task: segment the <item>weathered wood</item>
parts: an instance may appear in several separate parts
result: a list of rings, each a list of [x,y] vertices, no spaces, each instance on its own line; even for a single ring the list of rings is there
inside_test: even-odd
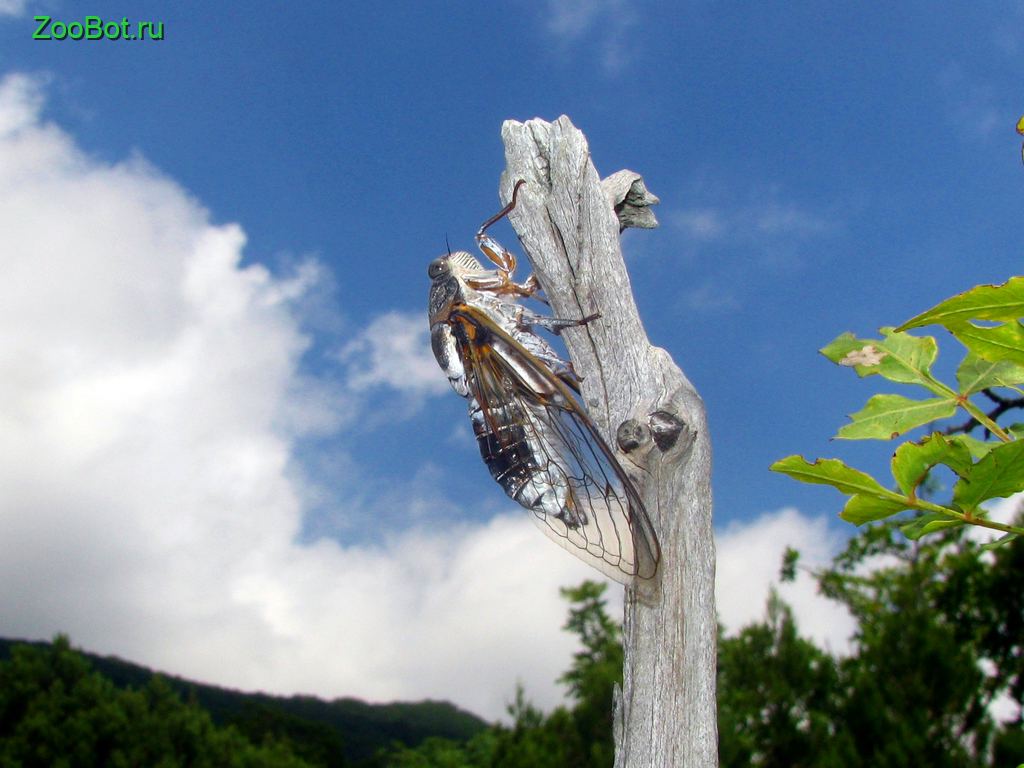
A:
[[[639,174],[629,170],[621,170],[604,179],[601,183],[606,196],[612,205],[620,224],[620,232],[628,227],[647,228],[656,228],[658,223],[654,214],[649,207],[660,202],[658,198],[647,190],[642,178]]]
[[[706,768],[717,765],[717,735],[715,698],[716,618],[714,603],[714,551],[710,485],[711,453],[703,403],[694,388],[664,350],[650,345],[639,317],[620,250],[620,221],[593,165],[585,136],[564,116],[553,123],[537,120],[504,123],[502,130],[507,165],[500,182],[500,197],[507,203],[516,180],[527,180],[510,218],[557,317],[583,317],[599,311],[600,319],[563,334],[576,370],[583,379],[583,395],[593,419],[613,446],[618,432],[622,463],[633,475],[659,535],[662,551],[660,591],[649,599],[627,589],[624,630],[625,660],[624,683],[616,710],[616,768]],[[653,197],[631,179],[626,189],[642,211]],[[624,187],[622,178],[608,186]]]

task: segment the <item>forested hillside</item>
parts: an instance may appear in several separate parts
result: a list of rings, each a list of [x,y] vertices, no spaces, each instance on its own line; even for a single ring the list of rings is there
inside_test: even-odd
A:
[[[67,638],[59,637],[51,644],[0,639],[0,765],[46,765],[60,755],[74,755],[72,765],[114,765],[118,753],[131,764],[155,764],[157,754],[182,759],[191,753],[231,754],[231,762],[212,761],[209,765],[313,765],[334,768],[359,764],[395,742],[415,746],[430,736],[463,740],[488,727],[484,721],[445,702],[398,703],[374,705],[350,698],[327,701],[308,696],[283,697],[241,692],[154,673],[151,669],[115,658],[82,653],[72,650]]]

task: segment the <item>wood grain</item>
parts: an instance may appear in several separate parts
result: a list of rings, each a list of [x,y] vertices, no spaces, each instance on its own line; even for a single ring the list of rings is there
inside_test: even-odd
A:
[[[564,116],[551,123],[536,119],[521,123],[507,120],[501,129],[507,158],[498,193],[506,204],[517,179],[527,180],[510,218],[556,317],[579,318],[599,311],[600,319],[563,333],[574,367],[583,380],[583,396],[593,419],[612,447],[621,424],[631,419],[632,434],[641,436],[628,455],[619,450],[620,462],[634,478],[662,543],[660,583],[649,595],[627,590],[624,627],[625,660],[624,683],[616,708],[616,768],[705,768],[718,765],[715,687],[717,629],[714,599],[715,556],[710,478],[711,450],[703,403],[696,390],[664,350],[650,345],[636,307],[618,240],[622,227],[657,225],[648,207],[658,200],[646,190],[638,174],[612,176],[604,187],[591,159],[586,137]],[[617,217],[612,202],[619,194],[624,202]]]

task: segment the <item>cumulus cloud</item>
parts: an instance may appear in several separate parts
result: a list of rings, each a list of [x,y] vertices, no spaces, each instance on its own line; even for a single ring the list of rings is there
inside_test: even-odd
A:
[[[382,385],[412,396],[425,396],[443,394],[449,390],[447,379],[435,360],[430,349],[429,331],[423,313],[392,311],[377,317],[340,350],[339,357],[348,368],[346,379],[353,391],[364,392]]]
[[[735,523],[718,534],[716,544],[718,553],[716,591],[719,616],[729,635],[750,623],[763,620],[769,590],[774,586],[785,601],[793,607],[800,633],[833,652],[846,653],[852,649],[850,639],[856,627],[855,622],[843,606],[818,595],[816,582],[808,571],[826,567],[845,544],[845,532],[830,524],[827,518],[807,515],[793,508],[764,513],[750,522]],[[1024,501],[1023,493],[994,501],[989,508],[989,519],[1009,524],[1016,518]],[[801,567],[794,582],[779,584],[779,569],[787,546],[799,550]],[[969,525],[965,535],[979,542],[991,541],[1002,536],[1001,532]],[[865,564],[865,570],[896,565],[896,561],[887,556],[876,556]]]
[[[698,208],[685,209],[675,212],[672,217],[674,224],[690,237],[700,241],[712,241],[722,237],[726,229],[726,223],[723,218],[722,212],[713,208],[697,207]]]
[[[850,639],[856,623],[844,607],[819,595],[814,578],[804,570],[800,570],[794,582],[779,584],[779,572],[785,548],[791,547],[800,551],[802,567],[816,569],[828,565],[844,543],[841,533],[833,529],[826,518],[808,516],[791,508],[765,513],[749,523],[734,524],[718,535],[716,544],[718,552],[716,594],[720,619],[730,635],[750,623],[763,620],[769,591],[774,584],[780,595],[793,609],[800,633],[833,652],[844,653],[850,650]]]
[[[83,153],[68,134],[39,118],[43,95],[39,81],[18,75],[0,81],[0,228],[4,233],[4,278],[0,284],[0,596],[7,635],[38,638],[64,631],[85,648],[112,653],[183,675],[242,688],[374,699],[447,697],[486,716],[498,716],[519,677],[539,704],[552,705],[561,695],[554,681],[571,658],[572,638],[559,630],[565,611],[556,587],[589,577],[587,568],[548,544],[522,515],[503,517],[436,536],[412,529],[377,546],[346,545],[328,537],[300,545],[305,490],[290,469],[297,437],[345,424],[324,383],[302,376],[299,363],[310,342],[298,323],[298,303],[321,269],[311,262],[282,277],[259,265],[240,266],[246,236],[237,224],[218,225],[180,186],[138,158],[111,166]],[[386,374],[371,346],[358,346],[372,335],[407,363],[413,377],[393,384],[430,392],[447,387],[439,370],[428,384],[426,357],[415,349],[423,326],[394,313],[375,320],[347,352],[353,391]]]

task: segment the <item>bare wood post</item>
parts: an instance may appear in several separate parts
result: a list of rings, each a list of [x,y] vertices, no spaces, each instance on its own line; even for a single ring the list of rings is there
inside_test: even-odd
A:
[[[646,207],[653,201],[636,174],[610,177],[604,190],[583,135],[564,115],[552,124],[538,119],[525,122],[505,121],[502,130],[507,166],[500,181],[500,197],[506,204],[517,179],[527,180],[510,218],[557,317],[583,317],[599,311],[601,319],[563,334],[575,368],[583,379],[583,395],[595,423],[620,451],[623,466],[631,470],[660,538],[662,550],[661,592],[648,601],[627,590],[624,629],[625,661],[623,690],[616,703],[616,768],[706,768],[718,765],[715,685],[717,628],[714,601],[714,550],[710,485],[711,453],[703,403],[694,388],[664,350],[650,345],[638,315],[620,250],[619,227],[656,224]],[[619,190],[625,206],[609,200]]]

